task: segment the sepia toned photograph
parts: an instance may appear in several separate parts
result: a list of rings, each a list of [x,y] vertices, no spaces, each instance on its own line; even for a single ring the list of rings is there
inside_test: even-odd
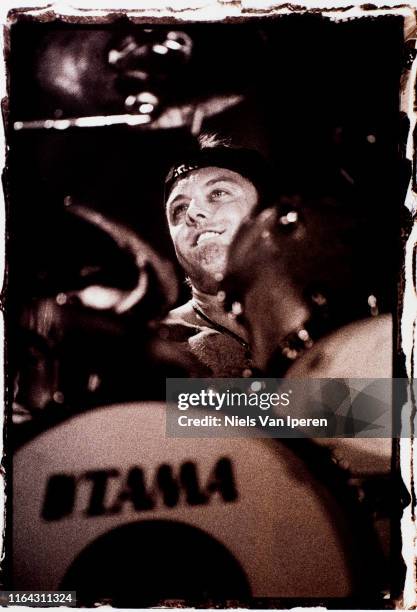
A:
[[[6,205],[5,360],[6,405],[4,446],[6,517],[2,587],[10,605],[136,608],[191,607],[393,609],[404,606],[404,592],[413,572],[405,552],[404,517],[414,505],[410,483],[400,468],[414,430],[401,424],[401,409],[413,371],[407,350],[406,299],[406,244],[412,230],[414,173],[410,150],[411,117],[406,103],[415,68],[415,38],[405,27],[405,16],[394,11],[342,19],[325,12],[257,13],[212,20],[137,16],[117,11],[82,17],[19,8],[9,14],[6,40],[7,104],[3,104],[7,153],[3,182]],[[247,413],[233,398],[251,395]]]

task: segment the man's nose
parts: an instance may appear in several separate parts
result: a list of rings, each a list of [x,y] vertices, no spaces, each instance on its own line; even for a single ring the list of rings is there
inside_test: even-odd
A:
[[[186,216],[186,222],[190,225],[194,225],[207,220],[210,214],[210,210],[207,202],[202,198],[193,198],[190,203],[187,209]]]

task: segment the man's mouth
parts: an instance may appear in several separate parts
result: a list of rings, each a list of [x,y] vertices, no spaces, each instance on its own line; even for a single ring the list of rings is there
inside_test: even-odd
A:
[[[204,243],[216,238],[223,233],[223,231],[209,230],[200,233],[197,238],[195,243],[198,247],[199,246]]]

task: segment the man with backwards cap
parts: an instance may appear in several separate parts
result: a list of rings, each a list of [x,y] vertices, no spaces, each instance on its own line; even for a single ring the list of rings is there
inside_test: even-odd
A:
[[[188,277],[192,296],[188,302],[172,311],[163,324],[164,333],[169,339],[187,344],[199,367],[191,375],[207,375],[222,377],[238,377],[249,375],[251,365],[246,333],[242,327],[224,311],[222,301],[218,296],[219,286],[226,269],[229,248],[242,221],[262,202],[268,199],[271,181],[267,164],[260,154],[253,150],[228,146],[219,141],[207,137],[201,139],[198,151],[171,167],[165,181],[165,201],[168,224],[178,260]]]

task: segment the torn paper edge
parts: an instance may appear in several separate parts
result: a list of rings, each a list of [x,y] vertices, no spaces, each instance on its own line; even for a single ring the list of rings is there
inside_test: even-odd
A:
[[[335,21],[344,21],[369,17],[377,17],[388,14],[402,16],[404,24],[404,40],[417,39],[417,0],[413,3],[405,3],[393,0],[385,0],[377,5],[363,2],[338,0],[331,0],[296,2],[273,2],[265,0],[80,0],[68,3],[27,0],[3,0],[0,7],[0,17],[2,28],[0,34],[3,51],[3,61],[0,68],[0,86],[3,114],[6,119],[8,94],[6,65],[9,28],[22,14],[35,20],[47,22],[56,19],[74,23],[108,23],[123,15],[135,22],[145,20],[172,22],[220,22],[227,18],[229,22],[272,17],[291,14],[316,13]],[[405,281],[403,305],[401,316],[401,344],[406,360],[407,375],[411,381],[415,373],[415,348],[417,340],[417,220],[406,242],[404,263]],[[401,521],[402,553],[406,567],[406,573],[403,594],[396,607],[408,609],[417,607],[416,557],[417,553],[417,530],[415,512],[412,501],[404,511]],[[401,90],[401,106],[410,121],[406,152],[407,159],[411,162],[415,177],[417,164],[414,137],[417,127],[417,55],[409,72],[403,79]],[[413,437],[400,439],[400,467],[403,480],[413,501],[415,497],[414,485],[416,478],[417,446]],[[6,272],[5,251],[5,196],[2,189],[0,197],[0,270],[3,276],[0,325],[0,334],[4,339],[4,297]],[[3,460],[0,472],[3,486],[0,492],[0,532],[3,536],[2,562],[5,556],[4,541],[5,515],[4,437],[0,442]],[[411,179],[406,199],[404,203],[414,217],[417,211],[417,188]],[[0,164],[4,175],[6,163],[7,148],[4,122],[0,126]],[[0,383],[5,364],[3,350],[0,357]],[[4,407],[5,393],[4,384],[0,388],[0,402]],[[4,414],[0,409],[0,425],[4,432]],[[306,609],[298,607],[293,610]]]

